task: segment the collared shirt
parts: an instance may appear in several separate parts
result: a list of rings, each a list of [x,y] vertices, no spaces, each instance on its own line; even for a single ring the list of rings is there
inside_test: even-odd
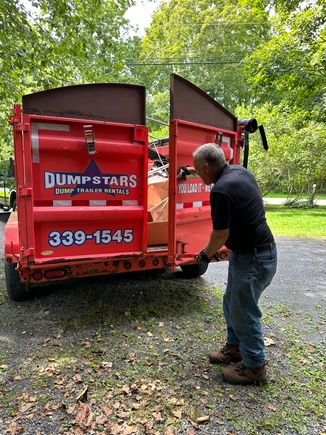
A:
[[[251,173],[241,166],[226,164],[219,173],[210,195],[211,214],[214,230],[230,229],[230,235],[225,245],[230,249],[235,251],[239,250],[243,250],[267,243],[272,242],[274,239],[270,229],[266,222],[264,206],[258,186],[254,177]]]

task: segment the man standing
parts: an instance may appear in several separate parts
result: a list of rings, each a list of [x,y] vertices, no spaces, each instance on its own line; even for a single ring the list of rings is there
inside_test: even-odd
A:
[[[234,165],[229,166],[226,162],[223,150],[215,144],[209,143],[198,147],[194,153],[194,165],[197,173],[206,185],[214,184],[210,195],[211,215],[213,227],[207,246],[198,254],[198,261],[208,262],[219,249],[224,245],[232,251],[230,255],[227,286],[223,299],[223,308],[227,326],[227,342],[221,350],[210,352],[209,359],[212,364],[224,364],[243,361],[238,366],[232,365],[223,369],[223,377],[228,383],[245,385],[252,384],[263,384],[267,382],[264,342],[260,322],[261,312],[258,306],[258,301],[263,291],[271,282],[276,270],[277,259],[275,242],[272,234],[266,222],[265,213],[262,199],[254,176],[242,166]]]

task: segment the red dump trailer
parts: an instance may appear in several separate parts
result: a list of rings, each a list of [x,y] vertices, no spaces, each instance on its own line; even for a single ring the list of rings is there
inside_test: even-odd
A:
[[[235,116],[193,84],[176,75],[171,75],[170,135],[167,147],[163,153],[168,159],[168,214],[166,220],[152,223],[148,217],[148,132],[145,114],[145,88],[141,86],[118,84],[91,84],[59,88],[23,96],[22,105],[15,105],[11,119],[14,135],[16,188],[17,194],[17,212],[12,212],[5,229],[5,266],[7,290],[11,299],[22,300],[30,294],[34,284],[92,276],[105,275],[143,270],[181,267],[185,274],[193,277],[201,275],[206,271],[207,265],[196,263],[196,255],[208,240],[211,228],[209,197],[211,186],[205,186],[198,176],[188,176],[186,180],[178,180],[177,173],[179,166],[192,165],[192,152],[201,144],[214,141],[222,146],[228,161],[232,164],[239,164],[244,126],[238,125]],[[228,252],[225,247],[216,254],[218,259],[227,259]]]

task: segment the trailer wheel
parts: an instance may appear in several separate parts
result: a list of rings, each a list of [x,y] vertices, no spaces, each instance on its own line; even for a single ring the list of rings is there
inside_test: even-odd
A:
[[[180,266],[182,270],[183,274],[186,278],[196,278],[202,275],[206,272],[208,267],[208,263],[195,263],[197,264],[188,265],[184,265]]]
[[[26,299],[31,295],[28,291],[28,285],[22,282],[21,282],[19,273],[15,270],[16,266],[16,263],[5,263],[5,274],[7,290],[10,299],[14,301],[21,301]]]

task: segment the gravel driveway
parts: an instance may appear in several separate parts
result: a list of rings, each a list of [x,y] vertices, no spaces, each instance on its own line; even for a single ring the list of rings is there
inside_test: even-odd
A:
[[[272,284],[267,288],[262,297],[262,301],[263,305],[285,305],[294,313],[298,314],[290,320],[295,320],[296,326],[305,334],[307,339],[319,344],[325,338],[321,333],[311,334],[303,321],[309,315],[314,322],[320,322],[320,312],[325,313],[326,301],[326,240],[306,239],[299,239],[282,237],[277,239],[278,259],[278,266],[277,273],[273,280]],[[203,278],[210,284],[214,284],[224,288],[227,280],[227,263],[215,264],[210,265],[208,270]]]
[[[278,238],[277,242],[279,259],[278,273],[262,298],[265,337],[269,338],[270,384],[262,388],[229,386],[221,381],[220,367],[209,367],[205,355],[208,348],[225,337],[221,300],[227,274],[227,263],[211,264],[203,278],[196,280],[183,280],[178,272],[161,278],[126,274],[110,278],[90,279],[50,286],[32,300],[20,304],[8,301],[5,291],[3,264],[0,271],[0,434],[46,435],[51,434],[148,434],[223,435],[246,434],[301,434],[318,435],[325,432],[322,422],[323,409],[322,371],[325,330],[325,264],[326,240]],[[2,238],[5,216],[1,217],[0,234]],[[86,390],[80,401],[76,399]]]

